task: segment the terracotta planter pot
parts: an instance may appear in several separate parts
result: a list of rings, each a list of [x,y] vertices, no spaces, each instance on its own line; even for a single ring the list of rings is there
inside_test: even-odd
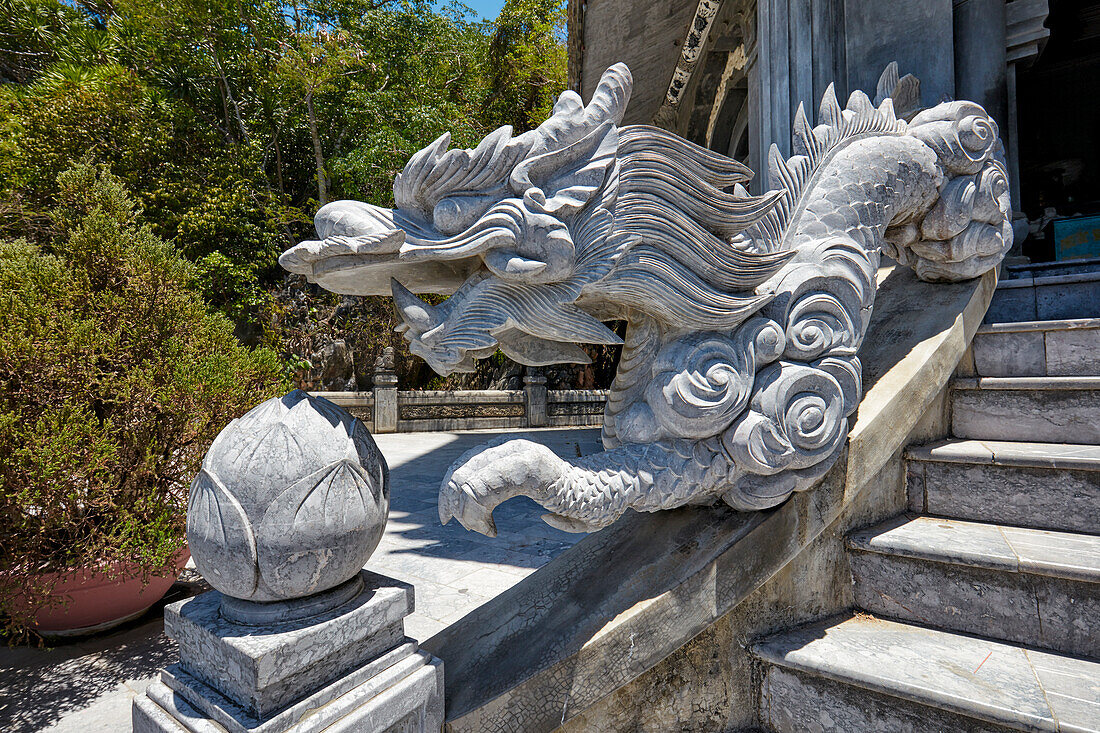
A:
[[[50,595],[63,600],[62,604],[52,604],[35,612],[34,630],[45,636],[77,636],[105,630],[123,623],[140,615],[163,597],[175,581],[191,556],[186,546],[175,557],[172,564],[160,574],[150,575],[148,584],[143,585],[142,577],[126,577],[133,566],[127,563],[116,563],[108,568],[116,576],[120,570],[127,573],[122,577],[110,578],[106,568],[92,568],[50,575],[61,578]]]

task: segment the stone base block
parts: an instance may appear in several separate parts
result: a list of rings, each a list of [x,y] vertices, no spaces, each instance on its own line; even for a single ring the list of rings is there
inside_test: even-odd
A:
[[[262,718],[270,715],[404,642],[403,620],[413,609],[413,587],[363,570],[363,592],[332,611],[306,619],[265,626],[249,626],[226,620],[220,611],[222,595],[214,591],[165,607],[165,632],[179,643],[181,667],[253,715]]]
[[[134,733],[332,733],[356,732],[437,733],[443,724],[443,667],[441,662],[409,642],[316,693],[267,719],[258,719],[175,665],[163,671],[161,679],[149,687],[146,696],[135,701],[132,720]]]
[[[221,611],[221,595],[214,591],[165,608],[165,631],[180,644],[180,662],[163,669],[159,678],[133,706],[133,724],[138,733],[162,731],[202,733],[304,733],[348,731],[439,731],[443,721],[443,662],[418,649],[416,643],[403,636],[403,620],[413,609],[412,586],[365,571],[361,572],[362,592],[338,607],[320,615],[266,626],[248,625],[227,620]]]

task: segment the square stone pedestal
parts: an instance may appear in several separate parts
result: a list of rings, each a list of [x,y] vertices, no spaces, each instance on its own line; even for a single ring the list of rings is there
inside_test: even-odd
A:
[[[403,635],[403,620],[413,609],[413,588],[407,584],[362,570],[363,592],[331,611],[309,618],[266,626],[251,626],[230,622],[220,615],[222,595],[215,590],[165,607],[165,632],[180,644],[180,662],[163,669],[160,676],[133,705],[134,732],[257,733],[365,731],[438,732],[443,724],[443,662],[418,649],[417,644]]]

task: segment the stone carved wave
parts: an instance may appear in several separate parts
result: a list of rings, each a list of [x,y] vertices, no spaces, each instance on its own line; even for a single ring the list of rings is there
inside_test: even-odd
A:
[[[619,63],[608,70],[587,106],[574,91],[563,93],[547,123],[516,137],[507,126],[490,134],[475,150],[450,150],[447,135],[413,157],[395,182],[396,210],[350,201],[330,203],[317,214],[318,241],[303,242],[282,255],[282,265],[336,292],[393,295],[410,348],[442,373],[466,369],[498,348],[520,362],[535,365],[588,359],[578,343],[620,343],[601,321],[616,318],[628,321],[624,350],[604,414],[604,453],[566,461],[530,440],[500,441],[464,454],[444,478],[439,501],[440,519],[493,535],[493,507],[518,494],[530,496],[547,508],[546,522],[566,530],[589,531],[609,524],[628,509],[651,511],[721,500],[742,511],[765,509],[812,485],[836,460],[847,436],[847,419],[862,398],[860,350],[874,304],[878,264],[883,251],[930,282],[975,278],[998,264],[1011,245],[1011,215],[1004,162],[995,122],[975,103],[951,102],[918,112],[919,82],[890,66],[879,81],[875,104],[857,91],[842,108],[830,86],[822,101],[818,125],[812,126],[801,106],[794,119],[792,157],[784,159],[773,146],[768,159],[769,190],[759,197],[748,194],[749,168],[654,127],[618,126],[630,96],[631,73]],[[428,305],[412,291],[454,293],[439,306]]]

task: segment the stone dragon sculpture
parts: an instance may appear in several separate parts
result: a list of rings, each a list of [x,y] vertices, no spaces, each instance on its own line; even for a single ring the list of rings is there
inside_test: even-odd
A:
[[[899,119],[893,101],[912,98],[912,76],[898,81],[895,66],[884,74],[876,104],[857,90],[842,109],[830,85],[820,106],[820,124],[812,128],[800,106],[793,123],[793,155],[785,160],[773,145],[768,161],[771,190],[755,197],[746,190],[750,169],[653,126],[619,126],[631,91],[631,73],[622,63],[608,68],[588,105],[572,90],[561,94],[547,122],[516,137],[508,126],[493,131],[473,150],[449,150],[448,134],[413,156],[394,183],[395,210],[353,201],[330,202],[316,214],[317,241],[305,241],[282,254],[282,265],[337,293],[392,294],[411,350],[442,374],[466,370],[497,349],[526,365],[589,361],[578,343],[624,345],[605,413],[602,453],[567,460],[526,439],[498,441],[463,455],[442,480],[439,516],[492,536],[494,506],[516,495],[527,495],[549,510],[543,520],[567,531],[589,531],[609,525],[627,510],[654,511],[721,500],[739,510],[764,510],[809,487],[834,463],[847,437],[847,419],[862,398],[860,349],[875,299],[877,269],[883,252],[931,282],[973,278],[998,265],[1013,242],[1007,178],[995,122],[977,104],[956,100]],[[429,305],[412,292],[454,293],[440,305]],[[626,320],[625,344],[603,321]]]

